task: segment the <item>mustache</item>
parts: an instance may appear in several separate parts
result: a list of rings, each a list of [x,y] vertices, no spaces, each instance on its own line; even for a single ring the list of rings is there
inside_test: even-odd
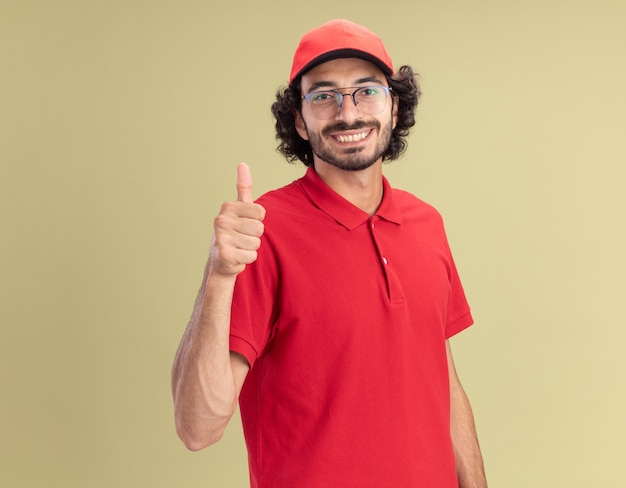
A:
[[[356,130],[366,128],[371,128],[375,129],[380,130],[380,123],[377,121],[366,122],[366,121],[359,120],[354,122],[353,124],[347,124],[346,122],[340,121],[329,125],[324,128],[322,132],[325,137],[334,132],[343,131]]]

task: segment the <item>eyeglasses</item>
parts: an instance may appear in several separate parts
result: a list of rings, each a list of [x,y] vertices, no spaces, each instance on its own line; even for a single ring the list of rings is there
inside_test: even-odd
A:
[[[342,107],[344,97],[349,96],[353,99],[355,105],[363,115],[378,115],[385,109],[389,92],[392,90],[391,87],[381,86],[375,86],[365,86],[357,88],[352,93],[342,93],[337,90],[330,90],[318,91],[310,93],[301,97],[309,106],[315,118],[319,120],[327,120],[335,117]],[[351,87],[342,90],[355,88]]]

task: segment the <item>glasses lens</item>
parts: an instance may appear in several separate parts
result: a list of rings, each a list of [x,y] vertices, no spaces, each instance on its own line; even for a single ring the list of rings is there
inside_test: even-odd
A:
[[[356,89],[353,93],[342,93],[338,91],[321,91],[312,93],[305,97],[307,100],[313,114],[317,119],[324,120],[333,118],[337,113],[342,103],[346,103],[346,98],[353,98],[355,104],[362,114],[369,115],[378,115],[385,109],[387,101],[388,89],[383,86],[367,86]]]
[[[354,92],[354,98],[357,104],[357,106],[363,114],[372,115],[378,115],[384,110],[387,100],[387,92],[384,86],[370,86],[366,87],[360,88]]]
[[[308,99],[311,110],[314,116],[319,119],[331,119],[337,112],[341,101],[341,97],[338,93],[330,91],[319,91],[311,94]]]

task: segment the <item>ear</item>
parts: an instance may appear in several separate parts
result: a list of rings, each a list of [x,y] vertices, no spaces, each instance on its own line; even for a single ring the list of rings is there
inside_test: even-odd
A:
[[[392,118],[392,128],[395,129],[398,119],[398,115],[399,97],[394,95],[393,99]]]
[[[306,124],[303,119],[300,111],[296,110],[293,112],[295,125],[296,130],[302,139],[309,140],[307,131]]]

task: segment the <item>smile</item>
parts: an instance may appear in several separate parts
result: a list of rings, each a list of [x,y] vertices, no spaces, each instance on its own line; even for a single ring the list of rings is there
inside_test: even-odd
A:
[[[363,140],[369,135],[370,131],[365,131],[359,133],[344,135],[336,135],[334,136],[337,141],[341,143],[345,143],[358,142]]]

